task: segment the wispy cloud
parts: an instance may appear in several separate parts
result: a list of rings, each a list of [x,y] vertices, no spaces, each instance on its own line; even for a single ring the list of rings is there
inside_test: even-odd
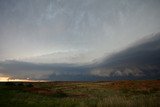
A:
[[[95,58],[103,56],[106,53],[112,53],[121,50],[125,48],[130,44],[142,37],[153,32],[158,32],[160,27],[160,13],[159,0],[154,0],[150,1],[144,0],[133,0],[135,1],[127,0],[122,1],[116,0],[117,1],[109,0],[66,0],[56,0],[52,1],[48,0],[33,0],[35,1],[29,0],[28,1],[22,0],[18,0],[12,1],[0,0],[0,12],[1,16],[0,21],[0,60],[22,58],[41,55],[44,53],[53,53],[58,50],[64,50],[75,49],[79,51],[80,54],[85,49],[93,53]],[[84,52],[86,57],[81,59],[82,60],[90,59],[90,54]],[[72,54],[72,52],[69,53]]]

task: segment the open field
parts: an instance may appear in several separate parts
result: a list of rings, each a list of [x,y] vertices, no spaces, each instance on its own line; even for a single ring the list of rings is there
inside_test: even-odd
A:
[[[20,83],[12,82],[14,83],[8,82],[10,83],[0,83],[0,107],[160,107],[160,80],[147,80],[143,81],[138,80],[136,81],[112,81],[90,82],[43,82],[37,83],[39,82],[27,83]]]

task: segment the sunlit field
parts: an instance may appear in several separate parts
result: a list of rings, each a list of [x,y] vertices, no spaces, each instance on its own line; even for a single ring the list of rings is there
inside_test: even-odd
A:
[[[160,80],[148,80],[142,81],[139,80],[135,81],[112,81],[90,82],[23,82],[1,82],[0,89],[0,107],[160,107],[160,101],[159,103],[160,95]]]

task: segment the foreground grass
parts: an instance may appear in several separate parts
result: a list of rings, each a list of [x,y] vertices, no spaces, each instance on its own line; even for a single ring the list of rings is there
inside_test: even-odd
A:
[[[0,86],[0,107],[160,107],[159,98],[160,100],[160,83],[159,79],[154,81],[127,81],[105,82],[59,82],[37,83],[31,83],[35,86],[33,87],[19,86]]]

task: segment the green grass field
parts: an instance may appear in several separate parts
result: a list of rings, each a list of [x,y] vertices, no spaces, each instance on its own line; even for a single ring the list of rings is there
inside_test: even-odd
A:
[[[16,86],[8,85],[4,84],[6,83],[1,83],[0,88],[0,107],[160,107],[160,80],[152,80],[140,81],[136,80],[138,81],[117,81],[111,82],[113,81],[91,82],[40,82],[30,83],[34,86],[26,86],[25,83]]]

